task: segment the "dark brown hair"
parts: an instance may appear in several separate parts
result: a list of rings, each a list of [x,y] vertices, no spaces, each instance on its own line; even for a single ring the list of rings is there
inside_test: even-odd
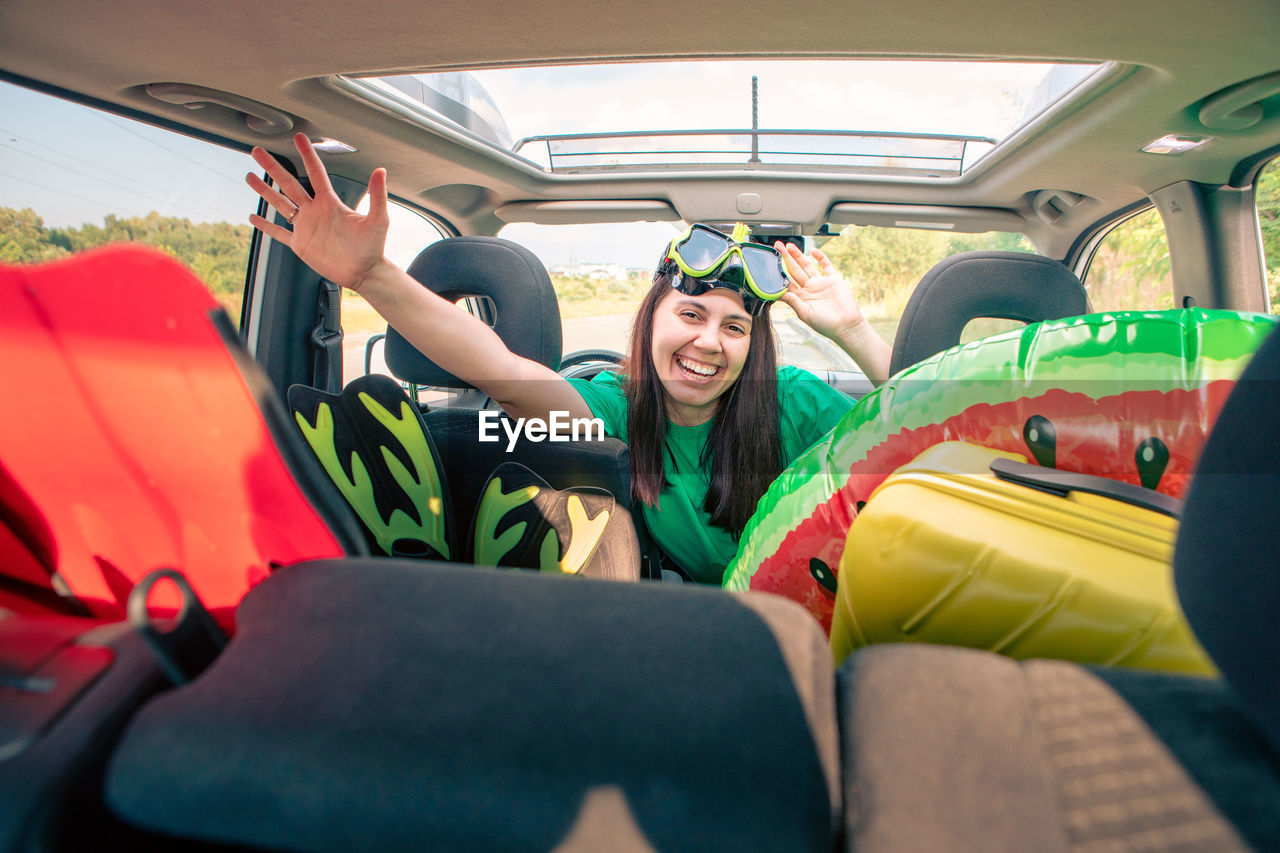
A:
[[[703,508],[711,517],[711,523],[739,536],[756,507],[757,502],[783,468],[778,409],[776,343],[767,305],[753,320],[748,354],[740,376],[720,398],[701,461],[711,469],[710,483]],[[626,367],[627,434],[630,451],[633,498],[653,507],[667,484],[665,473],[666,406],[664,392],[652,359],[653,319],[659,302],[670,293],[674,264],[664,261],[654,274],[653,285],[636,312]]]

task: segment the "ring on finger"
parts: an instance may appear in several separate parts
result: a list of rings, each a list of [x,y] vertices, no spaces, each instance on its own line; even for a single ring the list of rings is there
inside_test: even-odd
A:
[[[283,217],[287,223],[292,224],[294,220],[300,209],[296,204],[292,211],[291,210],[288,214],[284,214]]]

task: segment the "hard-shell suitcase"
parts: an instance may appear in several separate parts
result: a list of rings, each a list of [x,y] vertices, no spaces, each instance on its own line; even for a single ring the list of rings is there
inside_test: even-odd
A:
[[[1215,671],[1184,620],[1174,594],[1170,564],[1180,501],[1137,486],[1025,464],[1023,457],[959,442],[936,445],[893,473],[876,491],[851,526],[839,573],[830,645],[838,663],[852,650],[872,643],[922,642],[984,648],[1016,658],[1059,658],[1083,663],[1209,674]]]

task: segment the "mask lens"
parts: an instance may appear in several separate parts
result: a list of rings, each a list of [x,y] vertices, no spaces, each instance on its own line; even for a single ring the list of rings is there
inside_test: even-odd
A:
[[[706,272],[711,270],[729,248],[730,242],[725,236],[712,231],[694,227],[688,238],[677,247],[677,252],[688,267],[697,272]]]
[[[744,262],[757,288],[767,297],[777,297],[786,292],[789,283],[782,265],[782,260],[775,250],[753,244],[743,244],[741,248]]]
[[[672,280],[672,285],[674,289],[688,296],[697,296],[709,290],[711,286],[706,279],[701,279],[690,276],[677,269]]]

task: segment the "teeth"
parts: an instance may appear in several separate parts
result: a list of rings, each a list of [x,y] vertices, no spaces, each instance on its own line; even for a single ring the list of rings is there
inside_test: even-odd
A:
[[[710,377],[718,371],[717,367],[694,363],[678,357],[678,362],[682,368],[698,375]]]

